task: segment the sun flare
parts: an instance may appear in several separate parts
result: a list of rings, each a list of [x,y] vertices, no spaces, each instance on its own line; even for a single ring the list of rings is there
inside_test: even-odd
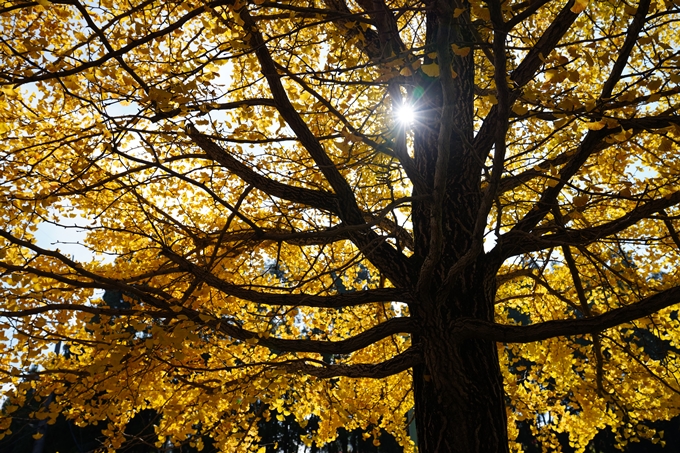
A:
[[[403,105],[399,107],[396,111],[396,117],[399,122],[405,125],[413,123],[415,117],[415,113],[412,106],[407,104],[403,104]]]

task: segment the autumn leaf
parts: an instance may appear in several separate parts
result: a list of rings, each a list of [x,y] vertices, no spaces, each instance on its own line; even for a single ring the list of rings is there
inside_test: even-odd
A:
[[[589,1],[590,0],[574,0],[574,3],[570,9],[572,13],[578,14],[582,12],[587,8]]]
[[[14,2],[1,13],[0,131],[3,146],[0,161],[0,378],[4,411],[0,411],[0,452],[14,447],[20,433],[58,432],[66,419],[77,422],[100,445],[113,450],[135,444],[201,450],[205,445],[229,453],[322,449],[341,434],[396,445],[406,453],[527,450],[526,432],[537,451],[593,450],[593,439],[605,431],[619,449],[636,439],[661,439],[656,422],[680,416],[677,357],[672,346],[680,343],[677,315],[680,212],[680,123],[678,115],[677,3],[587,2],[436,4],[421,2],[271,2],[51,1]],[[418,439],[407,436],[409,422],[419,427]]]
[[[591,122],[586,124],[586,127],[590,130],[600,130],[606,127],[607,125],[606,121],[598,121],[596,122]]]
[[[572,200],[573,204],[578,208],[580,208],[585,207],[589,200],[589,196],[584,194],[584,195],[575,196]]]
[[[412,75],[413,73],[413,72],[409,66],[402,68],[400,72],[400,75],[407,77]]]
[[[512,110],[518,115],[522,115],[526,114],[529,110],[526,106],[522,104],[517,103],[513,105]]]
[[[439,72],[439,67],[437,63],[429,63],[431,64],[422,65],[420,68],[423,72],[425,74],[429,77],[433,77],[434,78],[439,77],[440,71]]]
[[[451,44],[452,50],[454,54],[462,57],[466,57],[470,52],[471,48],[469,47],[464,47],[460,48],[455,44]]]

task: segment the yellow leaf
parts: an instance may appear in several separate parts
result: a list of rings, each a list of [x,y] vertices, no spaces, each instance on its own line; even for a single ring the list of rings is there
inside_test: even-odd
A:
[[[649,88],[651,90],[655,91],[659,88],[660,88],[662,84],[662,80],[655,78],[653,79],[647,83],[647,88]]]
[[[559,70],[555,69],[551,69],[547,71],[546,70],[545,77],[546,82],[548,82],[555,78],[559,72]]]
[[[460,48],[455,44],[451,44],[451,46],[453,53],[459,56],[464,57],[468,55],[470,53],[471,49],[470,47],[464,47]]]
[[[589,130],[599,130],[603,129],[606,125],[606,122],[602,121],[597,121],[599,122],[595,122],[587,123],[586,126]]]
[[[527,113],[529,110],[525,105],[521,104],[515,104],[512,108],[513,112],[514,112],[519,115],[523,115]]]
[[[407,67],[402,68],[400,72],[400,75],[407,77],[412,75],[413,73],[410,67],[407,66]]]
[[[584,195],[575,196],[572,200],[574,206],[579,207],[579,208],[583,207],[587,204],[589,200],[589,196],[584,194]]]
[[[490,13],[488,9],[486,8],[481,8],[476,11],[478,18],[482,19],[484,21],[489,21],[490,19]]]
[[[426,65],[422,65],[420,69],[428,76],[434,78],[439,77],[440,73],[440,71],[439,67],[437,63],[431,63]]]
[[[572,13],[578,14],[584,11],[588,5],[589,1],[590,0],[575,0],[574,4],[570,9]]]
[[[466,8],[455,8],[454,10],[453,17],[456,18],[458,17],[466,11]]]
[[[18,96],[19,92],[17,88],[13,88],[7,85],[3,85],[5,86],[0,86],[0,91],[10,97],[14,97]]]
[[[155,101],[161,102],[165,102],[169,101],[172,97],[171,93],[167,91],[153,87],[150,88],[148,96],[150,100]]]
[[[667,138],[668,137],[663,137],[659,145],[659,150],[662,151],[672,151],[673,149],[673,141]]]
[[[596,106],[597,102],[594,100],[589,100],[584,103],[587,112],[589,112],[593,110]]]
[[[51,2],[47,0],[36,0],[36,2],[40,5],[44,7],[46,7],[50,6]]]
[[[624,11],[629,15],[633,15],[635,14],[637,10],[634,6],[629,5],[625,4],[627,5],[624,5]]]

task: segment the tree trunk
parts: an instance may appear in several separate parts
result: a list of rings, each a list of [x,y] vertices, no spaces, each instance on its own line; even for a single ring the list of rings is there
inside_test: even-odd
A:
[[[414,370],[414,390],[419,453],[475,452],[484,453],[508,452],[507,421],[502,377],[499,364],[496,344],[488,341],[462,340],[454,337],[451,324],[457,317],[474,315],[486,319],[493,319],[493,295],[496,289],[491,279],[485,283],[476,278],[477,273],[466,273],[457,287],[463,291],[454,291],[455,295],[446,305],[424,302],[416,315],[422,322],[421,334],[415,339],[422,349],[425,364]]]
[[[509,451],[504,391],[496,343],[455,338],[453,325],[461,316],[494,321],[495,276],[500,264],[489,261],[480,248],[483,232],[476,226],[483,206],[482,177],[487,156],[479,154],[472,144],[474,140],[474,87],[475,69],[473,53],[458,55],[446,53],[452,42],[460,46],[476,40],[466,25],[471,19],[469,14],[470,4],[467,0],[442,1],[434,0],[432,10],[427,16],[426,44],[436,51],[442,75],[437,79],[421,77],[417,100],[419,124],[414,131],[414,160],[423,183],[414,187],[413,194],[431,196],[413,203],[413,227],[415,243],[414,263],[421,265],[427,262],[426,283],[417,289],[417,302],[411,306],[411,315],[419,330],[412,340],[422,349],[424,364],[414,369],[414,392],[419,453],[505,453]],[[476,253],[480,254],[459,269],[454,283],[443,288],[452,267]],[[452,15],[454,7],[465,11],[459,16]],[[452,73],[444,70],[450,63]]]
[[[482,453],[508,452],[507,423],[504,402],[502,382],[495,345],[489,342],[467,341],[458,343],[444,338],[437,339],[431,338],[422,343],[427,344],[424,354],[426,365],[414,370],[414,386],[419,453],[477,452]]]

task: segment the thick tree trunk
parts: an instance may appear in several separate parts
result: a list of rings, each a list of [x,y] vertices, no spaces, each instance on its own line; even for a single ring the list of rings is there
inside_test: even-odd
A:
[[[463,275],[452,300],[445,304],[423,301],[421,307],[416,310],[416,316],[421,322],[420,334],[415,339],[423,350],[424,364],[414,370],[414,389],[416,412],[416,423],[420,453],[436,453],[463,452],[495,453],[508,452],[507,422],[503,384],[496,344],[488,341],[462,340],[454,336],[451,323],[459,316],[475,316],[485,319],[493,319],[493,296],[495,289],[492,281],[483,282],[476,276],[483,273],[472,272]],[[482,266],[471,266],[478,269]]]
[[[465,341],[458,343],[444,337],[435,339],[434,335],[424,342],[426,365],[414,370],[414,385],[419,453],[475,452],[484,453],[508,452],[507,424],[504,401],[502,382],[495,345],[489,342]]]
[[[417,92],[418,125],[414,132],[414,161],[423,181],[413,192],[414,196],[427,195],[431,198],[414,201],[412,214],[415,244],[414,263],[428,265],[422,277],[427,284],[420,284],[416,290],[418,301],[411,306],[411,315],[419,330],[412,340],[422,349],[424,364],[414,369],[414,390],[419,453],[505,453],[509,451],[504,391],[496,344],[492,342],[456,338],[452,324],[462,316],[494,321],[495,276],[500,263],[489,263],[480,247],[483,232],[477,227],[479,215],[484,216],[482,182],[487,155],[480,155],[472,145],[474,134],[474,79],[475,69],[473,52],[465,56],[448,54],[451,43],[460,47],[476,40],[466,25],[471,21],[468,0],[433,1],[427,20],[426,44],[436,51],[442,76],[436,79],[422,77]],[[454,277],[449,275],[453,266],[459,265],[462,258],[466,260]],[[465,10],[461,16],[453,16],[453,8]],[[455,282],[444,288],[447,278],[454,278]],[[444,71],[449,63],[453,72]],[[479,256],[468,261],[473,253]]]

